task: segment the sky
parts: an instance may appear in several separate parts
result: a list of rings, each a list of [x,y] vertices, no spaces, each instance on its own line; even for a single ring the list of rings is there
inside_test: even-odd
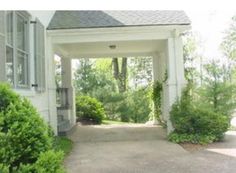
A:
[[[229,28],[231,22],[231,18],[236,14],[236,10],[220,10],[198,11],[193,11],[188,10],[184,11],[186,12],[192,22],[191,27],[192,25],[192,31],[197,34],[197,35],[200,39],[203,48],[201,52],[206,59],[220,59],[222,56],[219,47],[225,34],[224,33],[227,28]]]

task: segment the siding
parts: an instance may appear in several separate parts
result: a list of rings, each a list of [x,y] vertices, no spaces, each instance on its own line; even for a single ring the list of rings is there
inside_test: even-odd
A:
[[[6,79],[6,73],[5,66],[6,58],[6,54],[5,37],[5,13],[4,11],[0,11],[0,81],[5,81]]]

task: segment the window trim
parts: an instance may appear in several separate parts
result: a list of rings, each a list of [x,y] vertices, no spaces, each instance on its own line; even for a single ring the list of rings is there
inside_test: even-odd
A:
[[[13,49],[13,82],[12,87],[16,89],[29,89],[32,87],[30,86],[31,80],[31,75],[30,71],[32,70],[30,67],[31,54],[30,53],[30,21],[31,17],[29,13],[25,11],[6,11],[8,12],[12,12],[12,38],[12,45],[8,44],[7,29],[7,24],[5,27],[6,38],[5,36],[6,44],[6,48],[7,46]],[[25,50],[22,50],[18,48],[17,29],[17,16],[19,16],[23,18],[27,23],[26,22],[27,25],[24,32],[25,32]],[[26,68],[23,73],[24,73],[24,79],[26,80],[26,84],[21,85],[21,84],[18,83],[17,68],[19,60],[18,57],[18,51],[24,54],[24,65]],[[5,17],[6,19],[7,21],[7,12]]]

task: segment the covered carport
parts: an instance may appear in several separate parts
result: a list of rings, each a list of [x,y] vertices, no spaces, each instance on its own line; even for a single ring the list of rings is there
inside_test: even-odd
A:
[[[174,102],[181,94],[181,90],[185,84],[183,60],[183,50],[181,35],[190,28],[190,22],[184,11],[57,11],[54,15],[47,29],[47,56],[51,57],[49,65],[50,72],[47,76],[51,79],[48,86],[50,91],[51,111],[58,115],[55,120],[58,124],[58,132],[65,132],[71,129],[76,124],[75,111],[75,101],[74,90],[72,84],[72,71],[71,60],[77,58],[123,57],[128,57],[149,56],[153,56],[153,64],[154,80],[163,81],[167,75],[167,79],[163,84],[162,117],[167,123],[167,129],[169,133],[173,129],[169,119],[169,113],[171,106]],[[62,67],[62,89],[57,89],[55,85],[55,72],[54,55],[57,54],[61,57]],[[56,90],[60,95],[62,105],[56,111]]]

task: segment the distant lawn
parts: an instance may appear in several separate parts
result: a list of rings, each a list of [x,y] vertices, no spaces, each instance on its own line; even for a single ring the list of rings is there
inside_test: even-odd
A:
[[[118,124],[131,124],[128,122],[115,121],[111,120],[103,120],[102,123],[103,125],[107,125]]]
[[[57,137],[59,136],[55,137],[55,147],[54,145],[55,150],[62,150],[64,152],[65,156],[69,154],[73,147],[73,142],[69,139],[65,137]]]

